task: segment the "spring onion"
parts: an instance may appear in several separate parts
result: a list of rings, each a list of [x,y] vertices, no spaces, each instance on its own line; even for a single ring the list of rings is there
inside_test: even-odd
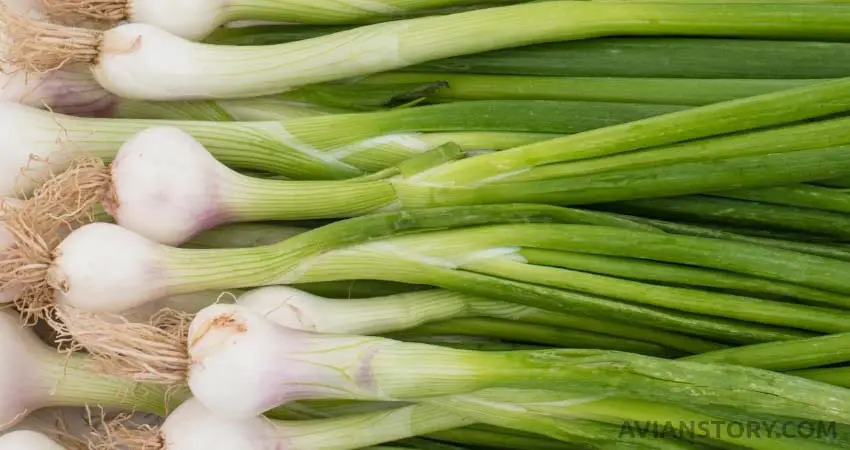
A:
[[[261,315],[235,305],[213,305],[198,313],[189,329],[189,353],[191,360],[188,383],[196,399],[218,415],[234,419],[254,417],[278,405],[301,399],[341,398],[371,400],[398,400],[468,393],[491,387],[509,387],[539,389],[568,389],[590,395],[615,394],[641,399],[723,407],[746,402],[751,412],[771,412],[781,408],[787,415],[818,420],[847,420],[845,403],[850,402],[850,395],[844,389],[772,372],[730,365],[714,365],[661,359],[618,352],[587,350],[547,350],[524,352],[470,352],[395,341],[382,338],[339,335],[321,335],[286,329],[264,319]]]
[[[160,127],[145,130],[124,144],[110,167],[96,161],[86,162],[62,174],[43,188],[51,201],[40,206],[54,214],[63,208],[83,209],[101,202],[118,224],[162,243],[179,244],[203,230],[228,222],[349,217],[398,207],[411,208],[509,202],[544,202],[556,204],[581,204],[706,192],[737,187],[769,186],[785,182],[824,179],[850,172],[850,146],[733,158],[571,178],[569,183],[556,180],[471,186],[435,186],[420,180],[434,164],[464,156],[453,146],[445,146],[404,162],[384,178],[365,179],[359,182],[298,182],[253,178],[238,174],[215,159],[201,144],[180,129]],[[482,155],[466,159],[472,161],[490,156]]]
[[[156,100],[211,99],[260,96],[283,92],[293,87],[385,71],[442,58],[537,43],[617,35],[686,35],[732,37],[841,40],[850,37],[847,31],[850,21],[842,5],[678,4],[655,4],[555,1],[531,3],[371,25],[299,42],[257,47],[214,46],[194,43],[149,25],[125,24],[104,32],[42,23],[6,14],[4,32],[20,43],[9,59],[20,67],[35,71],[48,70],[73,62],[88,64],[97,80],[109,91],[126,98]],[[183,19],[187,16],[167,10],[168,17]],[[511,33],[505,33],[505,23],[510,24]]]
[[[540,281],[558,286],[564,282],[561,270],[506,260],[501,256],[520,255],[518,246],[533,247],[642,258],[727,270],[844,293],[850,292],[845,281],[830,274],[847,269],[843,261],[738,242],[593,225],[507,225],[428,233],[382,240],[329,252],[345,243],[352,244],[373,234],[375,229],[353,229],[368,223],[386,233],[385,221],[397,216],[436,222],[428,216],[447,210],[441,208],[374,215],[332,224],[266,247],[216,250],[177,249],[154,243],[114,224],[94,223],[75,230],[51,255],[58,255],[49,267],[24,264],[17,258],[4,261],[9,274],[0,287],[19,286],[23,291],[15,303],[24,311],[37,312],[53,303],[94,312],[121,312],[163,297],[197,291],[349,279],[374,279],[433,285],[460,292],[555,310],[570,308],[571,312],[595,316],[606,315],[665,329],[736,342],[759,342],[807,336],[799,331],[702,317],[539,286]],[[725,312],[693,301],[677,307],[799,325],[824,331],[843,331],[846,326],[831,310],[747,299],[759,305]],[[504,205],[477,209],[494,215],[447,217],[439,219],[456,225],[517,220],[539,206]],[[644,294],[634,300],[671,305],[695,292],[659,287],[667,293],[661,300]],[[503,271],[515,281],[463,270],[466,266],[477,267],[495,257],[498,264],[484,272]],[[607,289],[616,294],[625,280],[609,288],[602,283],[584,285],[584,289]],[[590,217],[578,213],[568,221],[608,220],[606,216]],[[792,311],[812,311],[812,317],[795,315]],[[633,298],[627,291],[619,291],[619,298]],[[119,247],[129,250],[120,254],[110,250]],[[739,297],[723,297],[737,305]],[[125,292],[119,300],[112,293]],[[513,216],[497,216],[513,210]],[[707,291],[699,295],[715,297]]]
[[[270,256],[280,252],[273,260],[266,261],[262,266],[273,266],[277,263],[296,264],[300,258],[330,249],[409,230],[436,227],[466,226],[479,224],[548,221],[599,224],[644,229],[627,220],[611,219],[605,214],[540,205],[510,205],[477,206],[392,212],[372,215],[332,224],[300,234],[276,244],[248,249],[246,255],[255,253]],[[167,292],[159,279],[151,279],[139,280],[141,291],[121,290],[108,293],[111,300],[106,301],[87,295],[93,312],[121,312],[178,292]],[[110,266],[119,272],[128,269],[122,276],[115,272],[116,281],[128,281],[134,277],[125,276],[134,273],[132,266],[138,266],[137,256],[155,257],[151,264],[156,262],[159,247],[123,228],[107,223],[93,223],[78,229],[71,234],[88,234],[90,230],[101,230],[121,240],[132,239],[126,242],[144,251],[120,253],[128,259],[125,263]],[[23,280],[30,277],[26,272],[36,269],[40,277],[47,277],[47,271],[59,276],[59,267],[37,269],[38,265],[21,265],[27,258],[15,259],[13,251],[9,251],[5,260],[0,261],[4,266],[2,273],[7,274],[0,290],[17,286],[38,292],[47,287],[49,291],[47,302],[52,302],[54,289],[40,283],[30,286]],[[227,254],[242,254],[247,249],[198,250],[174,248],[176,256],[185,252],[209,254],[212,259],[219,252]],[[225,284],[220,289],[240,288],[225,277],[220,279]],[[70,248],[58,248],[52,255],[69,255]],[[246,267],[232,274],[238,278],[242,273],[247,274],[253,269]],[[103,262],[111,260],[86,251],[87,255]],[[97,241],[108,236],[95,231],[92,237]],[[112,293],[124,292],[121,301],[116,302]],[[180,294],[199,291],[187,285]],[[95,277],[100,282],[105,281],[101,276],[111,273],[106,271]],[[78,283],[68,279],[76,289]],[[217,285],[210,290],[219,289]],[[278,262],[278,256],[284,259]]]
[[[414,72],[535,76],[640,78],[747,79],[812,79],[841,78],[850,75],[846,68],[850,61],[850,45],[840,42],[666,37],[628,37],[602,38],[528,46],[473,54],[427,62],[400,69]],[[297,41],[345,31],[347,27],[319,26],[288,26],[260,25],[235,28],[220,28],[206,38],[205,42],[222,45],[267,45]]]
[[[77,355],[69,356],[63,355],[42,343],[31,330],[21,328],[19,320],[10,313],[5,311],[0,314],[0,329],[4,349],[0,355],[2,359],[3,401],[0,405],[0,422],[4,428],[11,427],[24,418],[29,412],[43,407],[99,405],[105,408],[118,408],[149,412],[164,415],[169,408],[167,399],[172,397],[178,402],[183,394],[179,391],[170,396],[164,386],[135,383],[131,380],[94,372],[95,365],[89,357]]]
[[[0,188],[8,196],[18,193],[14,181],[27,188],[29,178],[41,178],[46,168],[43,161],[49,159],[54,170],[59,171],[69,156],[79,153],[111,160],[122,144],[138,132],[154,126],[175,126],[190,134],[202,143],[223,163],[235,169],[271,172],[298,179],[330,179],[347,178],[382,169],[450,140],[469,150],[495,150],[542,140],[557,134],[582,131],[681,109],[674,106],[532,101],[496,101],[422,107],[380,112],[313,116],[282,121],[240,122],[220,122],[173,120],[98,119],[72,117],[11,103],[0,103],[0,116],[4,174]],[[28,176],[22,178],[19,173],[25,166]],[[33,154],[39,160],[27,164]],[[57,152],[57,142],[61,143],[61,151]]]

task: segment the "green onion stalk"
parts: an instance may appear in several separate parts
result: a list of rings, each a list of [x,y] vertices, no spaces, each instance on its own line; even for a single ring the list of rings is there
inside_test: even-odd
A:
[[[846,261],[850,261],[850,249],[844,248],[834,243],[803,242],[776,238],[747,235],[729,231],[718,228],[653,219],[635,216],[620,215],[621,218],[644,224],[668,232],[695,236],[710,237],[746,242],[789,250]]]
[[[792,283],[717,270],[623,257],[554,250],[528,248],[523,250],[524,254],[537,265],[558,267],[575,271],[586,272],[671,286],[691,286],[738,293],[751,297],[786,299],[793,302],[821,305],[844,306],[848,300],[845,295],[824,290],[811,288]],[[711,237],[732,238],[725,235]],[[756,239],[755,243],[766,245]]]
[[[850,388],[850,381],[848,381],[848,375],[850,375],[850,368],[846,367],[836,367],[834,368],[820,368],[806,369],[790,371],[789,373],[798,376],[830,384],[847,388]]]
[[[798,232],[838,240],[847,240],[850,236],[850,217],[847,213],[742,199],[722,198],[726,193],[721,192],[712,197],[702,195],[629,201],[599,206],[603,209],[633,215],[707,224],[722,224],[760,229]],[[775,192],[771,196],[793,188],[779,187],[744,191],[747,192]]]
[[[343,335],[324,335],[287,329],[264,319],[260,314],[236,305],[213,305],[201,311],[193,320],[188,333],[190,365],[187,381],[195,398],[216,414],[233,419],[254,417],[280,404],[305,399],[411,400],[469,393],[488,388],[505,387],[567,391],[591,396],[608,395],[667,403],[686,403],[694,406],[733,407],[745,404],[751,413],[772,413],[780,409],[788,416],[814,420],[848,421],[845,403],[850,402],[850,393],[842,388],[770,371],[730,365],[668,360],[614,351],[590,350],[550,350],[507,352],[473,352],[401,342],[384,338]]]
[[[713,363],[742,365],[776,371],[797,371],[817,367],[850,362],[850,333],[841,333],[789,341],[764,343],[734,348],[716,350],[697,355],[685,357],[685,360]]]
[[[192,135],[206,146],[223,163],[233,168],[275,173],[298,179],[337,179],[348,178],[379,170],[451,140],[469,150],[496,150],[538,141],[558,134],[578,132],[678,110],[677,106],[574,102],[522,101],[497,101],[493,102],[473,102],[366,113],[322,115],[282,121],[221,122],[209,121],[80,118],[48,112],[14,103],[4,103],[1,108],[7,151],[2,165],[7,172],[0,190],[10,197],[34,183],[30,180],[42,178],[48,167],[60,171],[69,156],[81,153],[111,161],[122,144],[138,132],[154,126],[175,126]],[[27,168],[27,176],[19,176],[21,168]],[[62,143],[60,152],[56,151],[57,142]],[[33,155],[39,159],[29,164]],[[52,164],[40,162],[49,158]]]
[[[798,80],[813,79],[842,78],[850,75],[846,68],[850,62],[850,43],[822,41],[700,38],[651,36],[647,37],[625,37],[601,38],[526,46],[467,55],[431,61],[399,69],[416,73],[453,74],[478,74],[568,77],[657,78]],[[328,26],[288,26],[259,25],[237,28],[219,28],[204,40],[210,44],[248,46],[277,44],[313,38],[343,31],[349,28]]]
[[[777,92],[714,104],[559,138],[480,157],[474,160],[460,161],[438,167],[423,175],[422,180],[434,183],[468,183],[530,172],[548,171],[544,165],[551,164],[558,168],[557,163],[575,162],[580,165],[593,158],[606,163],[602,157],[632,152],[640,159],[643,153],[634,151],[695,139],[774,126],[818,117],[845,110],[848,101],[842,98],[842,92],[850,93],[850,79],[840,79]],[[565,175],[560,169],[556,169],[557,176]]]
[[[33,411],[44,407],[85,406],[112,408],[157,414],[163,416],[189,395],[184,386],[171,389],[161,384],[139,383],[131,379],[109,375],[98,371],[96,362],[90,357],[79,354],[65,355],[42,343],[32,330],[22,328],[19,319],[9,312],[4,311],[0,313],[0,333],[3,337],[4,350],[0,354],[2,361],[3,398],[0,420],[3,430],[13,427]]]
[[[59,304],[96,313],[126,311],[162,297],[198,291],[341,280],[373,279],[435,286],[468,294],[561,312],[622,321],[733,343],[749,343],[802,338],[825,332],[846,331],[847,323],[839,309],[790,304],[700,290],[661,286],[536,264],[524,249],[537,248],[644,259],[709,268],[785,282],[839,294],[850,294],[847,280],[833,275],[847,270],[846,262],[787,250],[736,241],[645,231],[629,222],[618,222],[609,216],[539,205],[497,205],[470,207],[423,209],[377,214],[330,224],[269,246],[235,249],[209,250],[178,249],[155,243],[113,224],[94,223],[75,230],[58,248],[48,273],[41,272],[48,285],[20,286],[20,278],[31,266],[8,269],[19,278],[8,277],[3,287],[21,286],[25,291],[16,301],[23,310],[32,310],[58,299]],[[511,224],[387,237],[404,229],[481,225],[545,220],[575,224]],[[120,246],[134,251],[118,254],[110,250]],[[111,294],[115,292],[124,292],[119,301]],[[637,287],[649,290],[635,293]]]
[[[537,265],[538,253],[526,249],[558,250],[644,259],[730,271],[763,278],[788,282],[824,291],[823,301],[844,302],[838,306],[846,306],[848,288],[829,282],[830,274],[847,263],[782,250],[729,241],[594,226],[526,224],[431,232],[378,241],[323,254],[300,264],[301,270],[294,273],[297,281],[325,281],[323,273],[337,280],[346,271],[359,272],[361,268],[345,269],[361,264],[376,268],[380,263],[405,264],[397,276],[389,268],[378,276],[388,279],[407,277],[414,267],[423,272],[420,284],[436,284],[444,273],[459,280],[477,274],[532,283],[671,310],[822,333],[847,332],[847,312],[833,307],[803,305],[691,288],[659,285],[557,267],[557,255],[549,254]],[[818,271],[812,267],[823,263],[820,281],[801,278],[798,272],[805,268],[808,276]],[[767,259],[787,254],[788,259],[783,267]],[[644,325],[654,326],[648,316],[629,318]],[[620,304],[603,306],[600,302],[597,306],[613,313]],[[460,283],[445,288],[461,291]],[[570,310],[581,314],[577,304]],[[423,273],[433,271],[433,279]],[[605,242],[609,239],[618,239],[617,243]],[[617,319],[625,319],[621,310]],[[724,259],[719,263],[711,258]]]
[[[794,151],[820,147],[842,145],[847,143],[848,136],[846,129],[850,121],[841,117],[840,119],[816,121],[810,123],[792,124],[779,128],[753,131],[725,136],[704,138],[686,142],[644,149],[637,151],[540,166],[505,176],[499,176],[497,182],[515,182],[551,179],[569,176],[581,176],[630,169],[657,167],[685,162],[708,161],[732,157]]]
[[[9,61],[36,70],[50,70],[73,62],[88,65],[96,80],[108,90],[124,98],[156,100],[216,99],[254,97],[284,92],[294,87],[377,73],[450,57],[541,43],[626,35],[649,36],[665,35],[737,38],[843,40],[850,38],[846,5],[822,4],[679,4],[552,1],[528,3],[370,25],[302,41],[264,46],[214,46],[192,42],[148,24],[123,24],[106,31],[68,27],[7,16],[5,33],[22,44],[14,48]],[[103,49],[134,48],[133,52],[109,53]],[[181,60],[179,67],[160,57],[165,54],[174,56],[168,60]],[[168,10],[169,17],[175,18],[173,10]]]
[[[100,203],[119,225],[162,243],[180,244],[203,230],[225,223],[276,220],[300,220],[350,217],[398,208],[409,209],[508,202],[576,205],[770,186],[838,177],[850,173],[850,145],[828,148],[759,154],[548,180],[478,184],[435,184],[427,181],[431,173],[460,163],[486,159],[494,154],[470,157],[458,146],[449,144],[427,151],[380,172],[351,180],[305,182],[256,178],[242,175],[225,166],[198,141],[179,128],[155,127],[141,132],[125,143],[109,166],[84,159],[83,164],[56,177],[40,189],[48,194],[49,202],[40,205],[52,214],[69,204],[72,212]]]
[[[795,206],[805,208],[845,213],[850,213],[850,196],[846,189],[823,186],[815,184],[798,184],[787,186],[779,186],[767,188],[724,192],[712,194],[716,196],[742,200],[748,200],[770,204]]]
[[[555,438],[582,444],[580,437],[596,437],[589,426],[577,432],[571,429],[571,424],[593,422],[602,433],[606,424],[617,430],[613,436],[621,442],[638,443],[665,442],[673,448],[746,448],[770,450],[808,448],[822,450],[844,448],[848,443],[838,430],[844,426],[830,421],[816,421],[791,417],[769,418],[761,414],[754,414],[745,406],[739,405],[733,414],[723,409],[705,408],[606,396],[595,397],[573,393],[531,390],[503,389],[489,389],[471,394],[425,400],[427,404],[438,405],[448,410],[494,424],[503,421],[507,423],[524,423],[524,429]],[[810,436],[780,433],[783,425],[790,431],[811,426],[813,431]],[[815,434],[814,427],[825,432]],[[681,447],[673,446],[677,439]],[[749,432],[737,432],[748,428]],[[768,432],[769,427],[775,432]]]
[[[815,83],[820,80],[700,79],[581,77],[555,77],[508,75],[493,75],[445,73],[394,73],[378,74],[355,79],[349,86],[366,88],[403,83],[442,82],[448,84],[446,88],[436,90],[425,97],[432,102],[460,101],[465,100],[526,99],[586,101],[663,104],[697,106],[774,92]]]
[[[563,347],[574,346],[601,348],[605,345],[621,345],[632,346],[630,351],[623,348],[608,348],[649,354],[663,352],[662,348],[666,347],[690,353],[701,353],[722,348],[719,344],[659,330],[641,328],[613,321],[561,314],[521,305],[480,298],[444,290],[428,290],[364,299],[338,299],[324,298],[286,286],[271,286],[244,293],[236,302],[264,314],[268,319],[289,328],[315,332],[371,335],[412,329],[419,334],[482,335],[479,331],[492,333],[501,331],[502,335],[489,337],[510,340],[512,336],[520,339],[525,332],[531,338],[538,336],[539,341],[525,341]],[[510,323],[536,325],[540,328],[512,327]],[[579,345],[582,339],[587,339],[594,344]],[[498,319],[484,322],[473,318]],[[644,345],[641,341],[658,344],[654,346]],[[606,340],[614,336],[623,338],[618,340]],[[547,336],[554,342],[545,342]]]
[[[410,337],[447,335],[452,336],[473,336],[512,342],[529,344],[545,347],[574,348],[593,348],[611,350],[617,350],[658,357],[669,357],[681,354],[680,352],[665,348],[654,344],[617,337],[613,337],[598,333],[501,319],[483,318],[461,318],[427,323],[415,328],[398,332],[380,334],[400,341]]]

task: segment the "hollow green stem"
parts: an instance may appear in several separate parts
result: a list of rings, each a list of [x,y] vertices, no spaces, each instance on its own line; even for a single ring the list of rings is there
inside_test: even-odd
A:
[[[465,265],[466,269],[485,274],[525,281],[627,301],[704,315],[820,332],[835,332],[850,331],[850,313],[841,310],[792,304],[715,292],[650,284],[562,269],[508,261],[491,260]]]
[[[604,209],[635,215],[705,223],[713,223],[801,232],[841,239],[850,238],[850,215],[829,211],[753,201],[707,196],[686,196],[686,197],[637,200],[603,206]]]
[[[789,185],[766,188],[716,193],[711,195],[729,198],[755,201],[773,204],[796,206],[806,208],[811,208],[837,212],[850,213],[850,197],[846,189],[839,189],[808,184]]]
[[[683,358],[687,360],[702,362],[743,365],[777,371],[786,371],[835,364],[850,361],[850,334],[843,333],[797,340],[781,342],[764,343],[729,349],[724,349]]]
[[[655,282],[677,286],[700,286],[749,293],[756,296],[762,294],[775,295],[796,299],[805,303],[825,304],[843,307],[850,307],[850,296],[835,293],[776,280],[770,280],[723,271],[669,264],[637,259],[529,248],[521,250],[521,255],[530,263],[538,265],[551,266],[618,277],[622,278]]]
[[[776,80],[710,79],[632,78],[556,77],[464,74],[444,73],[390,73],[373,75],[357,80],[356,85],[379,86],[384,84],[424,82],[446,82],[448,86],[427,95],[428,100],[443,101],[509,99],[527,99],[660,104],[697,106],[773,92],[811,84],[819,80]]]
[[[667,357],[676,353],[657,345],[638,341],[612,337],[591,332],[497,319],[477,318],[462,318],[428,323],[399,333],[388,334],[389,337],[399,337],[436,334],[463,335],[480,336],[511,341],[546,345],[565,348],[593,348],[624,351],[653,356],[662,356]]]
[[[837,259],[850,262],[850,250],[834,245],[830,245],[806,242],[802,242],[746,235],[709,227],[632,216],[622,215],[621,217],[638,222],[657,227],[665,231],[678,234],[724,239],[755,244]]]
[[[702,162],[743,156],[796,151],[824,147],[831,147],[850,143],[850,134],[847,130],[850,119],[840,118],[780,127],[775,129],[759,130],[726,136],[714,137],[627,153],[543,166],[500,179],[500,181],[527,181],[610,172],[633,169],[648,168],[690,162]]]
[[[718,103],[557,139],[471,160],[456,162],[431,172],[425,179],[432,182],[448,181],[467,182],[485,179],[535,166],[594,158],[716,135],[773,126],[827,115],[844,111],[850,108],[850,79],[829,81],[747,98]]]
[[[789,371],[789,374],[802,377],[813,380],[831,384],[836,386],[840,386],[850,388],[850,367],[841,367],[839,368],[825,368]]]
[[[610,202],[624,200],[662,197],[788,184],[816,179],[850,170],[850,161],[844,166],[846,153],[850,153],[850,146],[827,149],[818,149],[731,158],[713,161],[696,162],[540,181],[502,183],[465,186],[460,182],[450,185],[436,185],[427,181],[429,172],[458,163],[451,162],[407,180],[393,180],[394,186],[405,207],[418,207],[501,201],[530,202],[573,205]],[[488,158],[490,154],[459,161],[472,161]]]
[[[790,436],[778,437],[779,433],[768,439],[765,433],[736,433],[729,423],[741,424],[757,422],[761,425],[767,425],[768,420],[752,415],[740,417],[682,407],[677,405],[622,398],[583,398],[579,395],[541,391],[496,389],[482,391],[471,395],[437,399],[430,402],[457,412],[493,420],[497,415],[520,422],[522,413],[517,413],[518,407],[537,417],[549,417],[550,421],[538,420],[526,420],[529,426],[535,426],[539,433],[551,436],[559,436],[572,420],[592,420],[617,426],[620,440],[655,441],[666,439],[681,439],[685,448],[701,448],[690,446],[702,444],[714,448],[711,444],[724,443],[758,449],[793,449],[798,448],[829,449],[834,448],[829,441],[831,436],[819,436],[813,439],[803,439]]]
[[[531,323],[538,323],[546,325],[572,328],[657,344],[667,348],[695,354],[716,350],[725,347],[725,345],[683,334],[669,332],[646,325],[636,326],[612,320],[606,320],[587,316],[558,314],[550,311],[533,308],[528,309],[518,320]]]
[[[526,372],[527,376],[539,376],[534,381],[526,380],[523,388],[538,389],[556,389],[591,396],[603,393],[650,401],[677,404],[738,407],[745,403],[750,413],[773,413],[782,410],[784,415],[817,420],[838,420],[847,414],[840,406],[850,394],[843,389],[774,372],[738,366],[677,361],[613,352],[603,352],[591,350],[542,350],[504,354],[484,353],[489,359],[510,358],[503,361],[501,366],[492,365],[488,375],[495,385],[502,376],[502,387],[520,387],[517,381],[506,381],[511,378],[509,366],[522,363],[526,369],[549,367],[550,374]],[[782,404],[789,409],[765,409],[772,404],[776,406]],[[569,380],[580,382],[568,387]],[[416,367],[425,367],[420,361]]]
[[[359,247],[365,250],[390,252],[396,250],[412,259],[428,256],[456,267],[499,256],[499,253],[477,255],[471,252],[486,249],[509,249],[502,254],[510,255],[518,247],[558,249],[583,253],[646,259],[718,269],[785,281],[845,293],[850,292],[850,280],[835,279],[834,274],[843,272],[849,266],[846,262],[773,248],[725,240],[649,232],[601,226],[554,224],[511,224],[433,232],[400,237]]]

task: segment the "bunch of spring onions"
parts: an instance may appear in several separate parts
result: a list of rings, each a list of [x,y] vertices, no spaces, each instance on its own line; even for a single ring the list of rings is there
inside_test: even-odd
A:
[[[304,0],[0,0],[0,304],[0,450],[517,450],[831,450],[850,446],[850,218],[850,3],[840,0],[748,1]],[[57,408],[73,408],[80,427],[36,420]]]

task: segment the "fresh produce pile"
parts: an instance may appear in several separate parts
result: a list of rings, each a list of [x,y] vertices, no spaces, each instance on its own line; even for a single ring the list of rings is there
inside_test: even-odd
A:
[[[839,0],[597,0],[571,1],[477,0],[0,0],[0,304],[0,450],[180,450],[519,449],[523,450],[850,449],[850,47],[850,2]]]

